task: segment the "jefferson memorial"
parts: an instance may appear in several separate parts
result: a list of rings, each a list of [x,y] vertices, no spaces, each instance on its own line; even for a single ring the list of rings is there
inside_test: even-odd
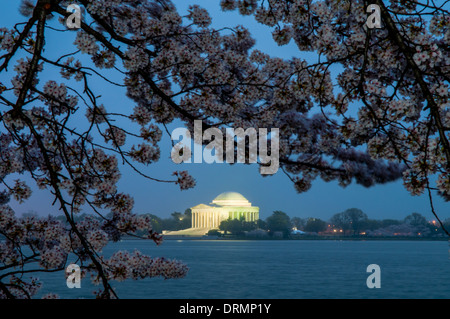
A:
[[[208,205],[201,203],[191,208],[191,213],[192,227],[190,228],[176,231],[163,231],[163,235],[176,235],[199,236],[205,235],[210,229],[218,229],[221,222],[230,218],[233,219],[237,219],[244,218],[245,221],[257,221],[259,218],[259,207],[253,206],[251,204],[244,196],[236,192],[226,192],[219,195]]]
[[[221,222],[230,218],[233,219],[239,219],[243,217],[245,221],[257,221],[259,218],[259,207],[253,206],[251,204],[243,195],[235,192],[226,192],[217,196],[210,204],[211,205],[200,204],[191,208],[192,218],[192,228],[199,228],[218,229]]]

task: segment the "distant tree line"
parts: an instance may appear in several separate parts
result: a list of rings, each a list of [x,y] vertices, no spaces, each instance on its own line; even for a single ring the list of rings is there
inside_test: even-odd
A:
[[[259,219],[254,222],[245,221],[243,217],[239,219],[229,219],[222,221],[218,229],[211,230],[208,234],[213,235],[241,236],[247,234],[258,236],[271,236],[287,238],[291,235],[293,229],[299,230],[308,234],[352,236],[419,236],[423,237],[438,236],[444,236],[444,231],[437,222],[430,222],[422,215],[416,212],[410,214],[403,219],[384,219],[380,220],[370,219],[361,209],[351,208],[333,215],[328,221],[313,217],[304,218],[288,216],[285,212],[277,210],[265,219]],[[191,228],[191,209],[186,209],[183,213],[175,212],[165,219],[153,214],[142,214],[151,218],[152,226],[154,231],[160,233],[164,230],[174,231]],[[92,215],[80,214],[74,218],[81,220],[87,217],[94,218]],[[450,218],[443,221],[444,228],[450,230]],[[32,215],[36,212],[30,212],[23,215]]]
[[[176,212],[172,213],[169,218],[162,218],[156,215],[149,213],[140,214],[140,216],[146,216],[150,217],[153,231],[160,233],[164,230],[180,230],[192,227],[191,226],[191,209],[186,209],[184,213]],[[75,216],[74,218],[76,221],[80,221],[86,218],[99,219],[100,217],[94,215],[82,213]],[[33,211],[22,214],[24,217],[29,216],[37,216],[37,213]],[[60,221],[66,222],[65,216],[58,216],[54,218]],[[109,216],[108,214],[105,216]]]
[[[143,214],[150,217],[151,219],[153,230],[161,234],[163,230],[175,231],[190,228],[192,224],[192,215],[190,209],[185,209],[184,213],[176,212],[172,213],[169,218],[162,218],[152,214]]]
[[[247,222],[243,219],[239,220],[234,219],[230,219],[221,222],[219,229],[225,233],[225,234],[230,233],[234,235],[242,235],[245,233],[253,233],[257,235],[258,231],[264,231],[265,234],[269,236],[282,237],[284,238],[289,237],[293,228],[301,229],[307,232],[312,232],[316,233],[321,231],[326,228],[327,225],[325,221],[315,218],[302,219],[298,217],[291,218],[284,212],[277,210],[264,220],[260,219],[255,222]],[[218,232],[213,230],[209,233],[212,234]]]
[[[431,236],[443,236],[445,233],[442,227],[435,221],[430,222],[420,213],[414,212],[407,216],[403,220],[393,219],[387,219],[379,220],[369,219],[367,215],[361,210],[354,207],[343,212],[333,215],[330,219],[329,224],[331,229],[337,230],[344,235],[350,235],[355,236],[359,235],[378,236],[420,236],[424,237]],[[442,222],[445,229],[450,229],[450,218]]]
[[[258,234],[257,231],[264,231],[268,236],[289,237],[294,229],[300,230],[308,234],[318,234],[342,236],[419,236],[423,237],[440,236],[446,235],[443,230],[437,222],[428,222],[424,216],[416,212],[409,215],[402,219],[385,219],[381,220],[369,219],[367,215],[361,210],[356,208],[351,208],[342,212],[334,214],[328,221],[312,217],[305,218],[295,217],[290,218],[285,212],[280,211],[276,211],[264,220],[261,219],[256,222],[247,222],[243,219],[229,219],[221,223],[218,230],[211,231],[210,234],[219,234],[219,230],[225,234],[242,235],[246,233],[251,233]],[[443,223],[445,229],[450,229],[450,219],[446,219]]]

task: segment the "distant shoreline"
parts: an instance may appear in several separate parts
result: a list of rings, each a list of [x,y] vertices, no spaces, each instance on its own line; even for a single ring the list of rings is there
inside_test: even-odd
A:
[[[231,240],[271,240],[276,241],[283,240],[287,241],[296,240],[321,240],[344,241],[377,241],[381,240],[392,241],[401,241],[399,240],[408,241],[450,241],[450,238],[442,237],[419,237],[397,236],[362,237],[342,236],[298,236],[290,238],[274,238],[270,237],[262,238],[253,237],[237,236],[235,237],[231,236],[227,237],[209,236],[194,236],[172,235],[163,235],[163,240],[224,240],[222,241]]]

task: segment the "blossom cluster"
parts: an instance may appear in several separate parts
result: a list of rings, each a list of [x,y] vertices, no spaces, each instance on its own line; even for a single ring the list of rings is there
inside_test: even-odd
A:
[[[64,67],[62,67],[60,72],[63,78],[67,79],[68,80],[74,75],[75,80],[80,81],[83,79],[83,72],[81,71],[80,70],[82,66],[81,62],[79,61],[74,62],[75,58],[73,57],[69,57],[63,64]]]
[[[14,94],[18,97],[22,88],[28,71],[30,67],[31,61],[31,59],[27,57],[27,59],[22,58],[18,60],[16,65],[15,65],[14,69],[17,73],[17,75],[12,78],[11,82],[13,86],[14,90]],[[36,72],[33,77],[32,83],[33,85],[37,85],[39,81],[37,77],[37,76]],[[39,63],[37,72],[42,71],[43,65]]]
[[[96,54],[99,49],[99,47],[94,36],[90,34],[88,34],[84,32],[77,32],[77,37],[74,43],[79,50],[84,53],[86,53],[92,55]]]
[[[204,9],[197,5],[193,5],[189,7],[189,15],[187,16],[193,23],[194,24],[200,27],[208,27],[211,23],[211,19],[208,12]]]
[[[49,106],[51,110],[55,115],[59,115],[67,112],[74,109],[78,103],[78,98],[72,95],[68,95],[67,89],[64,84],[58,84],[54,81],[50,80],[45,84],[43,89],[43,93],[40,98],[45,104]]]
[[[195,181],[193,177],[186,171],[181,171],[179,172],[175,172],[171,175],[173,175],[177,177],[177,182],[176,182],[180,187],[181,190],[185,190],[191,188],[195,186]]]
[[[89,262],[89,255],[88,248],[94,249],[98,255],[109,242],[119,240],[123,234],[127,233],[131,234],[137,231],[148,233],[148,238],[154,239],[157,244],[161,244],[161,238],[151,230],[151,222],[148,216],[141,216],[130,213],[122,213],[116,212],[112,220],[99,219],[93,216],[87,216],[77,223],[77,229],[90,246],[85,246],[78,236],[74,234],[69,224],[51,216],[45,218],[34,216],[16,217],[14,211],[7,205],[0,205],[0,233],[7,239],[0,242],[0,264],[2,268],[8,270],[9,276],[0,275],[2,281],[7,280],[3,284],[13,287],[8,291],[17,298],[29,298],[38,293],[42,285],[36,278],[21,275],[21,266],[24,261],[28,264],[36,263],[43,269],[51,271],[63,271],[69,262],[69,255],[76,255],[83,264],[83,276],[90,273],[94,283],[98,283],[99,274]],[[179,261],[162,258],[152,258],[136,251],[132,254],[125,251],[116,252],[111,258],[100,257],[99,261],[107,271],[107,279],[119,281],[126,279],[138,279],[148,277],[180,278],[186,275],[188,269],[186,265]],[[0,289],[0,299],[8,296]],[[21,288],[14,288],[19,279]],[[47,297],[56,297],[52,294]]]
[[[111,280],[122,281],[128,279],[132,279],[136,280],[145,278],[160,277],[167,279],[184,277],[188,271],[188,267],[184,264],[176,260],[172,260],[161,257],[152,258],[152,257],[144,255],[138,251],[131,253],[127,251],[119,251],[115,253],[108,259],[104,260],[104,262],[107,266],[107,275]],[[98,277],[93,280],[98,282]]]
[[[3,27],[1,28],[0,29],[0,50],[10,51],[13,47],[15,42],[14,39],[14,31]]]

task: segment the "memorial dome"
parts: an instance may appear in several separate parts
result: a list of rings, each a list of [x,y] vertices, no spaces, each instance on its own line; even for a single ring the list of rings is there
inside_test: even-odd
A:
[[[251,206],[251,204],[244,196],[239,193],[235,192],[224,192],[216,197],[211,203],[220,206]]]

